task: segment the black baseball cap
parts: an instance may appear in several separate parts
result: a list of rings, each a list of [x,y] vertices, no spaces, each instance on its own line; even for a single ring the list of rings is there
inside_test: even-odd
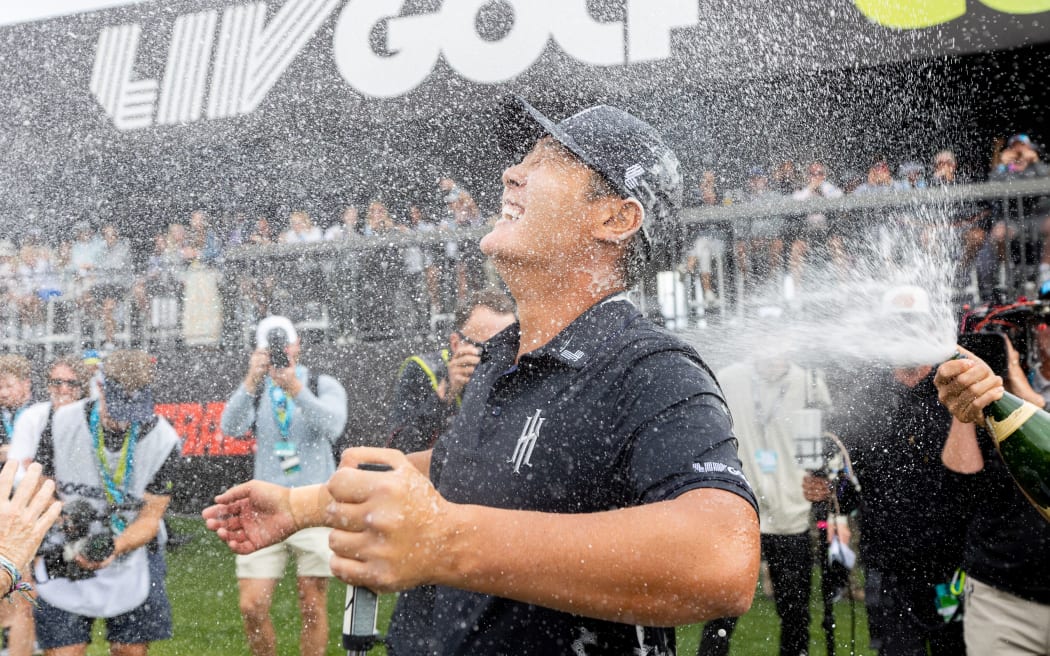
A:
[[[555,123],[522,98],[513,96],[504,101],[510,128],[500,143],[516,157],[521,157],[536,141],[548,134],[589,167],[598,173],[623,197],[637,200],[645,212],[639,235],[642,247],[636,252],[646,260],[652,259],[654,247],[667,240],[665,235],[673,234],[682,204],[682,178],[679,160],[652,126],[623,110],[606,105],[593,106]]]

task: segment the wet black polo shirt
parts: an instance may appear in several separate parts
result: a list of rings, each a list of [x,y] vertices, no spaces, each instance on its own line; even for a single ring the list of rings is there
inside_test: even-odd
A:
[[[430,476],[443,496],[453,502],[555,513],[590,513],[672,499],[689,490],[708,486],[736,493],[757,508],[755,498],[740,469],[729,413],[712,375],[691,346],[647,322],[630,302],[618,294],[592,307],[546,345],[514,362],[518,348],[518,328],[513,326],[489,341],[464,395],[462,407],[449,432],[438,440],[433,453]],[[674,628],[645,628],[597,620],[492,596],[438,586],[433,625],[440,654],[673,654]]]

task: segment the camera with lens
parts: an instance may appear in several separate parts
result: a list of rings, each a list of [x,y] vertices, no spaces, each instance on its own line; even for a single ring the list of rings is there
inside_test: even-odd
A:
[[[114,552],[114,542],[113,535],[107,524],[101,520],[94,507],[86,501],[78,500],[66,505],[63,511],[61,526],[54,540],[48,539],[42,547],[40,553],[43,559],[49,577],[79,580],[94,577],[94,571],[83,568],[75,562],[78,554],[93,562],[102,562]]]
[[[289,343],[288,334],[281,328],[274,328],[267,334],[267,340],[269,347],[269,356],[271,365],[278,369],[287,368],[290,364],[289,358],[286,349]]]
[[[971,310],[963,315],[958,343],[972,352],[987,363],[997,375],[1007,377],[1008,361],[1005,339],[1009,339],[1019,356],[1019,361],[1027,371],[1043,363],[1044,358],[1050,357],[1050,299],[1047,295],[1040,293],[1040,300],[1019,299],[1011,302],[1004,299]]]

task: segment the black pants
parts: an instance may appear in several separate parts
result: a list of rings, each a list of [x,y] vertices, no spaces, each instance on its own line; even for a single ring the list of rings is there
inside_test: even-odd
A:
[[[966,654],[963,636],[963,626],[961,620],[945,623],[935,610],[936,583],[946,583],[951,576],[945,576],[943,581],[931,582],[900,576],[870,568],[866,569],[865,598],[872,647],[882,656],[953,656]]]
[[[781,621],[780,656],[797,656],[808,653],[810,617],[809,603],[813,562],[812,552],[808,533],[790,535],[761,535],[762,554],[769,566],[772,581],[776,611]],[[730,639],[738,618],[723,618],[710,621],[705,624],[697,656],[725,656],[729,651]]]

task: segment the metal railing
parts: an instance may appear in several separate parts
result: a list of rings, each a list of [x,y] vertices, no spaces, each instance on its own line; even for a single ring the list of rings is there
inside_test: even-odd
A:
[[[446,334],[455,302],[471,289],[494,281],[494,274],[480,259],[477,244],[487,227],[447,231],[397,232],[316,243],[253,245],[227,249],[206,293],[194,288],[196,274],[206,270],[192,268],[177,272],[178,288],[146,296],[149,308],[136,307],[129,294],[119,302],[118,345],[143,343],[153,347],[183,343],[212,344],[240,350],[251,343],[254,323],[266,312],[288,314],[303,331],[316,333],[315,339],[335,341]],[[793,219],[810,214],[828,214],[840,221],[859,221],[919,208],[986,204],[1014,233],[1014,249],[1023,256],[1002,259],[997,285],[1008,299],[1032,293],[1038,274],[1038,258],[1032,258],[1041,228],[1030,213],[1033,198],[1050,195],[1050,179],[964,185],[800,201],[779,195],[754,203],[685,208],[680,216],[691,238],[705,231],[722,237],[725,249],[717,255],[712,272],[718,303],[703,297],[698,271],[685,271],[682,260],[648,278],[650,283],[633,294],[652,316],[661,316],[670,328],[696,327],[704,321],[745,311],[749,292],[733,255],[734,244],[742,240],[747,222],[765,218]],[[39,325],[27,326],[16,305],[8,302],[0,313],[0,347],[7,350],[79,348],[102,343],[99,313],[76,302],[86,283],[82,280],[65,274],[56,294],[43,299]],[[195,334],[184,323],[188,310],[206,314],[210,311],[221,317],[221,327]],[[143,276],[123,276],[128,288]],[[429,257],[430,267],[421,267],[419,256]],[[967,291],[974,301],[980,294],[974,289]]]
[[[1037,197],[1050,197],[1050,178],[1002,182],[953,185],[906,191],[888,190],[884,192],[800,201],[787,196],[771,195],[754,202],[707,207],[692,207],[682,210],[682,221],[690,233],[719,235],[726,244],[719,265],[719,302],[713,305],[694,295],[697,284],[690,273],[679,270],[677,278],[664,271],[656,297],[674,297],[674,302],[661,302],[662,313],[671,328],[697,324],[697,313],[701,323],[712,314],[723,316],[731,312],[742,313],[747,305],[748,293],[743,284],[744,277],[732,250],[735,243],[748,241],[746,227],[751,220],[771,218],[797,222],[801,217],[812,214],[835,216],[839,225],[925,212],[929,219],[933,210],[959,211],[963,207],[975,214],[989,212],[987,223],[1003,222],[1011,237],[1007,255],[1002,257],[995,281],[991,283],[996,295],[1008,299],[1037,294],[1039,257],[1038,247],[1042,242],[1040,219],[1049,212],[1033,214],[1031,210]],[[989,289],[979,289],[975,275],[963,279],[954,294],[960,301],[975,302],[990,300]]]

